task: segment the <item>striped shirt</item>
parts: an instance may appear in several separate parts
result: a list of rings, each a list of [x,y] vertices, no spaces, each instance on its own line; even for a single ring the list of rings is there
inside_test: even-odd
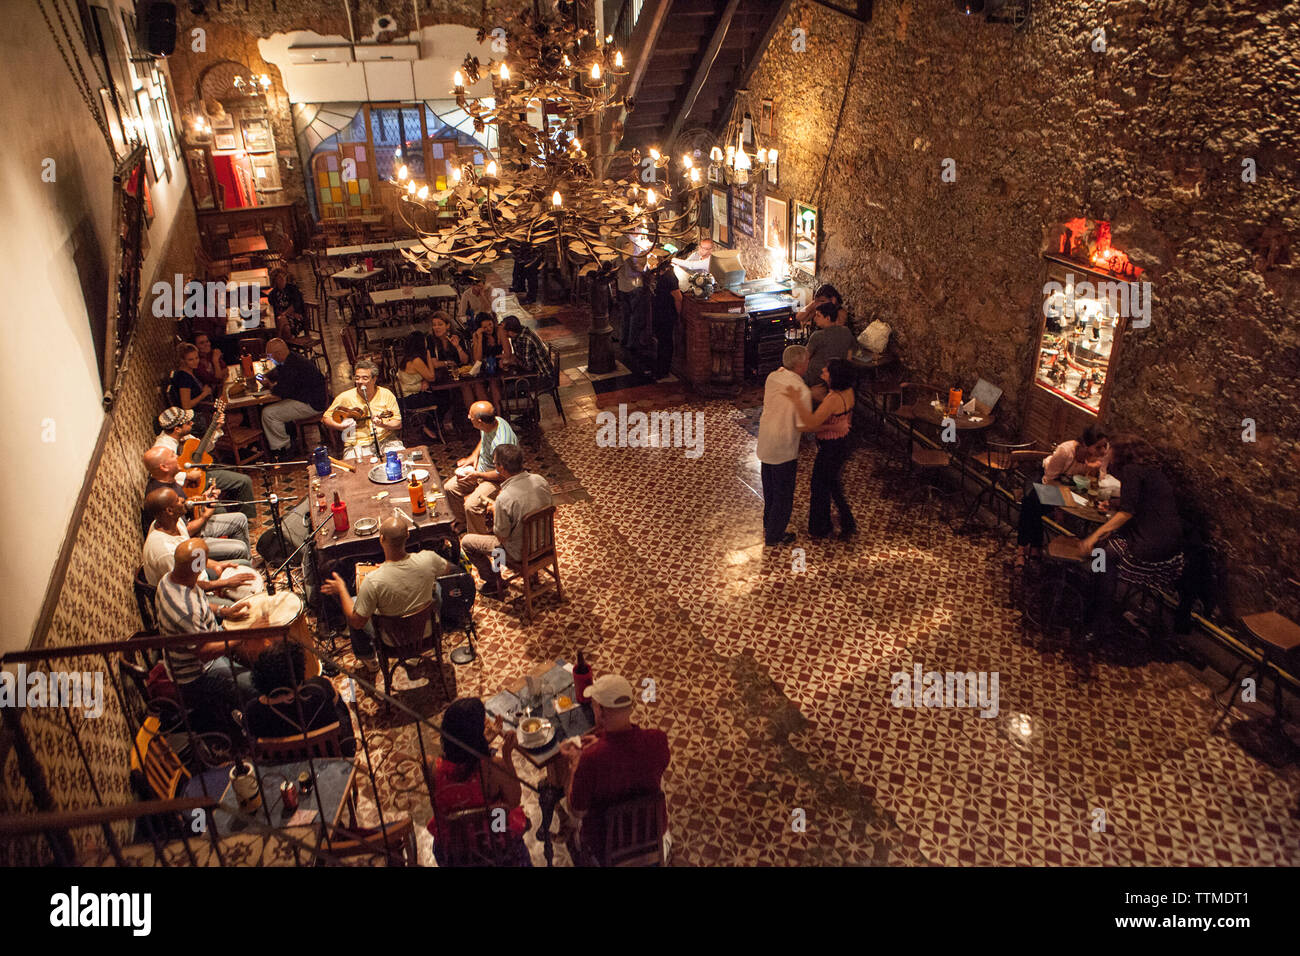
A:
[[[220,629],[220,625],[208,602],[207,595],[196,586],[187,586],[176,583],[170,573],[159,579],[155,601],[155,611],[160,632],[165,636],[196,632],[215,631]],[[165,649],[168,670],[173,681],[178,684],[191,683],[203,674],[203,664],[193,648],[176,647]]]

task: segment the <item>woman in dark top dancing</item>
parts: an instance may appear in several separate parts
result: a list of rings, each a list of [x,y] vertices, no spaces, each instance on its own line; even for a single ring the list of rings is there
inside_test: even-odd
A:
[[[785,390],[798,411],[800,431],[815,431],[818,442],[818,453],[813,465],[808,530],[812,538],[826,538],[832,533],[831,504],[833,500],[840,517],[840,537],[845,540],[856,532],[857,526],[843,489],[841,473],[851,451],[849,433],[855,398],[854,390],[855,374],[849,362],[843,358],[833,358],[827,364],[820,375],[828,390],[815,412],[802,406],[797,389],[792,386]]]
[[[1080,554],[1088,558],[1099,545],[1104,547],[1104,563],[1096,564],[1096,592],[1092,610],[1091,628],[1084,642],[1090,642],[1104,635],[1111,623],[1113,603],[1120,580],[1129,583],[1149,582],[1158,586],[1171,586],[1182,572],[1182,525],[1172,485],[1161,469],[1154,449],[1140,436],[1125,434],[1112,439],[1110,471],[1121,483],[1121,499],[1113,516],[1080,543]]]

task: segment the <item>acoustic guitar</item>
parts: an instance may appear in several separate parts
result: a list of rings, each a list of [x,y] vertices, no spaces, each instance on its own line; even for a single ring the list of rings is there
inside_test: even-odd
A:
[[[365,409],[358,407],[351,407],[341,406],[333,411],[331,418],[337,423],[341,424],[350,417],[359,423],[365,420]],[[393,416],[391,411],[382,411],[375,416],[376,423],[382,423]]]
[[[206,491],[208,481],[206,469],[192,467],[197,464],[210,465],[215,461],[210,452],[213,445],[222,433],[221,427],[224,423],[224,412],[226,401],[224,397],[215,403],[212,421],[201,439],[191,437],[186,439],[178,453],[178,459],[182,469],[186,471],[186,476],[183,486],[183,493],[187,500],[201,497]]]

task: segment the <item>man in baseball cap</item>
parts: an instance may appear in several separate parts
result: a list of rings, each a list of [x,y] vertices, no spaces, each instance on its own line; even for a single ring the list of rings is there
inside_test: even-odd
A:
[[[667,830],[666,806],[660,786],[662,776],[669,762],[669,750],[666,734],[660,730],[642,728],[631,722],[636,696],[632,683],[619,675],[602,675],[586,689],[585,696],[591,700],[596,723],[594,735],[583,738],[582,749],[568,752],[572,761],[576,756],[568,797],[569,808],[582,818],[576,862],[590,864],[602,859],[604,850],[605,814],[608,809],[630,798],[645,795],[658,795],[661,833]]]

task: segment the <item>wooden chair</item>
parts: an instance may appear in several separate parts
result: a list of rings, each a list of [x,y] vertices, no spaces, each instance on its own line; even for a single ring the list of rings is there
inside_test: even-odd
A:
[[[418,865],[413,819],[409,815],[380,826],[360,829],[353,827],[337,830],[328,843],[322,844],[321,849],[332,857],[341,859],[366,855],[384,855],[389,866],[405,867]]]
[[[263,433],[261,429],[234,423],[228,420],[219,439],[215,442],[215,447],[229,453],[237,464],[241,465],[259,459],[265,450]],[[252,448],[251,452],[245,451]]]
[[[640,867],[659,866],[663,864],[663,828],[661,824],[660,809],[663,796],[657,793],[632,797],[606,809],[604,850],[598,863],[604,867]]]
[[[496,832],[491,825],[492,807],[474,807],[452,812],[444,816],[435,810],[435,817],[439,819],[442,839],[438,841],[437,850],[443,867],[507,867],[516,865],[516,851],[513,838],[507,833]]]
[[[345,326],[341,332],[341,340],[348,363],[354,370],[358,357],[358,347],[354,330],[350,327]]]
[[[511,584],[518,582],[524,595],[525,607],[525,622],[531,623],[533,616],[533,598],[554,589],[558,600],[563,600],[562,590],[554,539],[554,519],[555,507],[552,505],[529,513],[522,521],[522,559],[518,562],[507,561],[507,570],[516,572],[513,576],[503,573],[501,578],[503,589],[508,589]],[[551,575],[554,581],[534,584],[532,578],[539,577],[544,570]]]
[[[309,759],[343,758],[341,746],[341,726],[337,721],[318,729],[285,737],[252,739],[252,747],[255,758],[266,763],[284,763],[305,761]]]
[[[1010,497],[1013,488],[1004,483],[1014,471],[1016,452],[1030,452],[1036,444],[1032,442],[1015,444],[989,441],[984,451],[972,457],[972,462],[984,471],[988,483],[975,498],[967,514],[966,527],[972,526],[982,504],[988,502],[1000,529],[1003,517],[1007,526],[1011,525]]]
[[[146,718],[136,736],[130,755],[130,771],[132,779],[142,794],[151,793],[157,800],[172,800],[180,794],[191,776],[161,731],[161,723],[158,716],[152,715]]]
[[[1300,624],[1275,609],[1241,616],[1240,621],[1249,642],[1258,656],[1258,660],[1245,659],[1235,671],[1225,688],[1216,695],[1216,700],[1227,694],[1227,702],[1210,730],[1214,733],[1231,710],[1241,686],[1239,679],[1245,669],[1251,666],[1251,675],[1258,686],[1271,669],[1274,692],[1274,704],[1270,724],[1279,734],[1286,717],[1280,673],[1286,670],[1294,671],[1300,658]],[[1300,582],[1288,577],[1288,583],[1300,590]]]
[[[434,605],[432,601],[415,611],[401,617],[375,614],[373,618],[379,638],[375,643],[384,680],[386,693],[392,696],[392,674],[396,666],[406,667],[406,660],[418,658],[431,649],[436,651],[438,677],[445,695],[450,698],[442,663],[441,630],[440,624],[433,614]]]

